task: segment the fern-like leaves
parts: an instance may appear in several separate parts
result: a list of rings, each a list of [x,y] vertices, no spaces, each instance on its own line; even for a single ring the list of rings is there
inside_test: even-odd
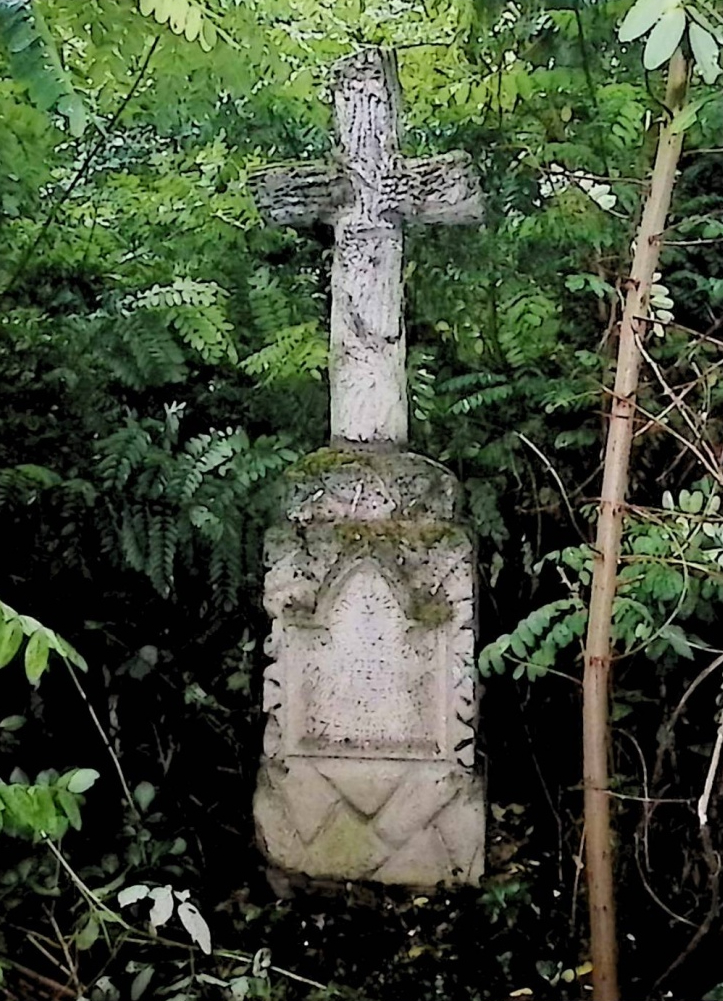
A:
[[[559,652],[584,636],[587,620],[587,611],[581,599],[574,596],[548,603],[534,611],[521,621],[511,633],[502,635],[483,649],[479,658],[479,669],[483,676],[505,673],[508,664],[514,664],[513,677],[517,680],[525,674],[531,681],[545,674],[555,663]]]
[[[98,470],[105,494],[113,498],[113,509],[120,513],[112,521],[122,557],[131,568],[146,575],[160,595],[168,597],[173,591],[176,564],[180,549],[204,551],[208,557],[210,582],[228,604],[235,604],[244,569],[244,557],[239,532],[248,521],[252,489],[298,457],[279,437],[261,436],[252,442],[242,429],[211,430],[178,445],[178,422],[182,407],[168,408],[165,421],[128,419],[127,426],[97,443],[100,459]]]
[[[207,8],[194,0],[139,0],[139,11],[146,16],[152,16],[158,24],[167,24],[175,35],[184,35],[189,42],[197,41],[204,52],[210,52],[216,44],[218,33]]]

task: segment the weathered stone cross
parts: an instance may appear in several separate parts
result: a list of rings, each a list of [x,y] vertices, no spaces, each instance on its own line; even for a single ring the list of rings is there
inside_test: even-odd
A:
[[[287,473],[282,519],[267,532],[264,604],[272,622],[264,680],[265,734],[254,805],[258,843],[270,861],[291,876],[344,882],[353,878],[421,888],[478,884],[484,868],[484,788],[474,770],[478,696],[475,663],[475,557],[471,538],[458,519],[459,488],[453,475],[436,462],[406,452],[407,416],[402,290],[403,221],[454,223],[479,221],[482,212],[478,183],[465,154],[453,153],[429,159],[405,159],[399,153],[397,76],[392,54],[369,48],[337,64],[334,87],[338,141],[337,162],[266,172],[255,185],[258,208],[277,224],[304,224],[320,218],[334,225],[330,361],[332,445],[306,457]]]
[[[278,225],[304,225],[320,219],[335,226],[335,245],[331,281],[331,326],[330,373],[332,442],[406,444],[408,429],[402,292],[403,221],[454,224],[481,221],[481,198],[477,178],[465,153],[454,152],[431,158],[405,159],[399,153],[399,88],[393,52],[370,47],[336,64],[334,86],[338,149],[338,163],[269,170],[254,184],[257,203],[262,215]]]

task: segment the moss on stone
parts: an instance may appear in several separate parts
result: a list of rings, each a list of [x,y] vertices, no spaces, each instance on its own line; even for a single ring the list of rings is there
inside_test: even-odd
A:
[[[467,537],[463,529],[453,524],[430,524],[401,519],[390,519],[379,521],[339,523],[333,526],[334,534],[343,545],[350,548],[371,543],[382,545],[386,544],[396,546],[405,541],[413,546],[431,547],[442,542],[453,544],[466,541]]]
[[[453,618],[453,608],[442,592],[438,591],[434,594],[424,591],[418,591],[413,594],[409,610],[410,617],[424,626],[433,627],[442,625]]]
[[[300,459],[286,470],[286,476],[293,480],[302,480],[335,470],[348,465],[371,465],[370,458],[359,452],[329,447],[324,447]]]

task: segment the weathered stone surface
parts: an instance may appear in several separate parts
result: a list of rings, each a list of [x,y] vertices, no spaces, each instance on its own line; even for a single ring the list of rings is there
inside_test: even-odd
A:
[[[385,841],[397,847],[404,845],[417,833],[428,825],[433,818],[449,805],[467,782],[467,776],[459,767],[445,763],[441,766],[436,762],[420,762],[409,773],[405,782],[392,800],[388,801],[377,819],[375,826]]]
[[[438,881],[440,872],[450,872],[452,868],[450,859],[440,836],[434,828],[426,827],[412,835],[395,854],[393,854],[375,874],[376,880],[388,884],[401,884],[422,887],[434,886]]]
[[[484,861],[483,844],[479,837],[485,826],[484,797],[481,782],[476,783],[467,783],[458,795],[434,820],[434,826],[438,831],[462,882],[469,883],[477,882],[484,872]]]
[[[337,64],[333,86],[338,150],[337,163],[271,171],[255,185],[259,207],[273,223],[298,224],[321,218],[334,225],[335,246],[331,277],[330,400],[332,445],[306,458],[288,474],[283,523],[267,534],[265,604],[273,625],[265,650],[272,661],[265,673],[264,707],[268,717],[255,809],[259,841],[270,860],[286,871],[326,880],[368,879],[423,888],[477,882],[482,871],[484,824],[481,783],[473,772],[477,699],[474,658],[474,557],[470,538],[458,521],[459,487],[451,473],[435,462],[403,452],[408,425],[402,297],[403,221],[454,223],[479,221],[481,210],[479,186],[466,154],[455,152],[431,159],[406,160],[400,153],[398,131],[399,92],[393,53],[368,47]]]
[[[303,873],[321,879],[375,879],[375,874],[388,856],[389,850],[372,825],[361,818],[341,799],[329,825],[325,826],[309,849],[304,862]]]
[[[360,448],[322,448],[308,456],[289,472],[283,501],[289,521],[303,525],[309,522],[345,522],[431,519],[437,521],[452,521],[458,513],[460,505],[460,489],[457,480],[445,467],[434,461],[411,453]]]
[[[274,764],[266,762],[256,793],[255,810],[260,841],[268,857],[287,871],[322,880],[361,879],[430,890],[436,886],[477,885],[484,869],[484,843],[485,823],[481,785],[467,769],[453,764],[442,778],[430,779],[430,766],[420,761],[395,762],[316,759],[310,765],[321,773],[333,770],[335,800],[330,809],[326,791],[318,804],[314,797],[316,782],[295,786],[287,780],[274,787],[266,773]],[[365,792],[377,789],[384,806],[375,810],[370,796],[362,800],[363,811],[354,801],[363,785],[361,765],[371,773]],[[304,792],[308,801],[304,817],[304,831],[316,830],[307,842],[299,833],[295,811]],[[393,783],[382,780],[377,787],[374,782],[381,775],[389,779],[388,764],[394,766]],[[315,803],[318,807],[316,818],[311,824]]]
[[[326,823],[338,799],[338,795],[328,781],[306,760],[297,758],[287,761],[288,773],[284,780],[282,790],[292,828],[298,832],[305,845],[311,843]]]
[[[371,817],[379,811],[400,784],[406,769],[403,763],[385,760],[372,762],[365,760],[342,759],[319,760],[315,765],[320,773],[330,780],[340,795],[345,800],[366,817]]]
[[[402,447],[407,441],[408,422],[405,362],[405,336],[402,311],[403,219],[430,224],[467,224],[482,221],[482,203],[479,181],[465,152],[455,151],[431,158],[404,159],[399,148],[399,89],[394,52],[368,47],[336,64],[333,85],[336,127],[336,163],[307,164],[264,172],[250,180],[259,211],[275,225],[305,225],[319,218],[335,226],[335,246],[331,277],[330,409],[332,442],[393,442]]]
[[[474,667],[474,559],[469,535],[454,521],[456,488],[450,473],[413,455],[377,457],[379,462],[359,461],[354,452],[336,456],[336,464],[319,469],[328,458],[326,451],[292,471],[286,521],[269,533],[265,603],[274,623],[266,651],[275,659],[265,673],[265,708],[269,715],[264,763],[255,803],[261,845],[277,866],[318,879],[366,879],[428,888],[477,882],[482,872],[484,825],[481,784],[472,771],[477,707]],[[412,487],[431,465],[435,493],[446,492],[447,502],[410,506]],[[384,518],[357,499],[372,492],[392,498]],[[342,500],[332,506],[319,497],[319,489]]]

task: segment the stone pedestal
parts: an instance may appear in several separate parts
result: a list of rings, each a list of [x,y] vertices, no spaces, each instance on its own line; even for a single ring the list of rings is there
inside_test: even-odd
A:
[[[481,782],[473,771],[476,705],[474,653],[474,559],[470,538],[457,520],[458,487],[455,478],[439,464],[408,453],[325,449],[308,457],[289,474],[284,523],[268,533],[265,605],[272,619],[264,693],[267,720],[263,757],[254,806],[259,842],[268,859],[285,871],[323,880],[370,880],[427,889],[477,883],[484,869],[484,803]]]

